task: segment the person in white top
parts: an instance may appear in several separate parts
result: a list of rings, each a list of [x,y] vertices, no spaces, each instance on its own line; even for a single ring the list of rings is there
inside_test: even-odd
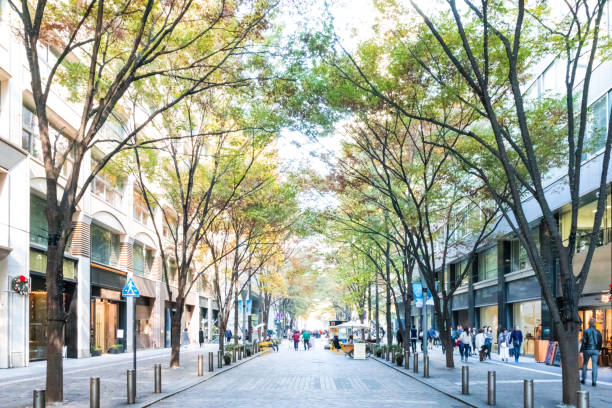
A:
[[[465,329],[461,334],[459,338],[460,344],[460,352],[462,360],[463,363],[463,361],[467,362],[468,360],[469,353],[471,341],[471,337],[467,329]]]
[[[477,336],[476,334],[475,342],[476,350],[479,354],[481,362],[483,354],[482,351],[484,344],[485,340],[485,336],[483,330],[479,329]]]
[[[507,362],[509,358],[509,352],[507,331],[508,330],[504,329],[503,330],[500,334],[499,333],[498,340],[500,355],[501,360]]]

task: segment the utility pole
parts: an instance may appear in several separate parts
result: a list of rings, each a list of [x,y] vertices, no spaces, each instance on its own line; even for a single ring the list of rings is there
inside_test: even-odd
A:
[[[376,276],[375,288],[376,288],[375,298],[375,302],[376,316],[375,315],[376,323],[376,344],[379,344],[380,339],[379,332],[379,295],[378,280],[378,276]]]

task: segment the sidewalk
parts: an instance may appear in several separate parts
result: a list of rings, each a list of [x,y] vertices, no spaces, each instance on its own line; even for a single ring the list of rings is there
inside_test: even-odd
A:
[[[100,377],[101,407],[143,407],[182,390],[189,388],[261,355],[244,359],[221,369],[217,369],[217,344],[207,344],[202,348],[192,345],[181,350],[179,368],[169,368],[170,349],[137,350],[137,396],[135,405],[126,405],[126,370],[132,368],[134,354],[126,353],[81,359],[64,359],[64,403],[58,406],[74,408],[89,407],[89,378],[95,376]],[[46,361],[32,362],[29,367],[0,370],[0,407],[5,408],[32,407],[32,390],[45,387],[45,379]],[[158,363],[162,363],[162,394],[153,394],[153,366]],[[204,376],[197,377],[197,357],[200,353],[204,354]],[[208,373],[207,352],[214,351],[214,373]]]
[[[445,368],[445,359],[440,348],[429,349],[430,367],[430,375],[428,379],[423,378],[423,365],[422,354],[419,352],[419,373],[413,373],[413,360],[411,355],[409,371],[383,359],[372,358],[430,386],[431,387],[477,407],[487,406],[487,371],[496,371],[496,401],[498,407],[507,408],[523,408],[523,379],[534,379],[535,408],[548,408],[561,406],[561,368],[534,362],[533,358],[521,357],[517,366],[512,359],[510,363],[500,362],[498,354],[492,354],[492,359],[480,363],[477,356],[471,357],[468,363],[462,363],[458,351],[454,353],[455,369],[449,369]],[[592,387],[590,383],[590,371],[587,372],[587,382],[582,388],[590,393],[590,406],[596,408],[604,408],[609,407],[612,400],[612,369],[599,367],[597,387]],[[461,365],[467,365],[469,369],[469,395],[461,395]]]

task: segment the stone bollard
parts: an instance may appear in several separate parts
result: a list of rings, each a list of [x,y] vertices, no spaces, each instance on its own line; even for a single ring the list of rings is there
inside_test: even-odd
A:
[[[487,399],[487,404],[492,406],[496,405],[496,372],[494,371],[488,371],[488,376]]]
[[[45,390],[40,389],[36,389],[34,390],[33,391],[33,408],[45,408],[45,403],[46,405],[45,398]]]
[[[238,360],[242,360],[242,350],[243,349],[239,348],[237,354],[237,356]]]
[[[232,363],[235,363],[236,361],[236,356],[237,352],[235,348],[232,351]]]
[[[203,376],[204,367],[203,356],[204,355],[200,354],[198,355],[197,366],[197,375],[199,376]]]
[[[419,369],[418,368],[419,361],[418,357],[418,353],[414,353],[413,356],[413,371],[414,373],[418,373]]]
[[[161,364],[155,364],[154,367],[154,393],[158,394],[162,392],[162,373]]]
[[[468,395],[469,393],[469,367],[464,365],[462,367],[462,392],[461,390],[462,395]]]
[[[135,403],[136,395],[136,371],[132,369],[128,369],[127,372],[127,403],[129,404],[133,404]]]
[[[528,380],[524,380],[524,408],[534,408],[534,383],[532,379]]]
[[[425,378],[429,378],[429,358],[428,356],[424,356],[423,359],[423,377]]]
[[[217,365],[218,368],[222,368],[223,366],[223,352],[220,350],[217,351],[217,356],[218,360]]]
[[[394,365],[395,363],[395,354],[392,350],[391,355],[391,361]]]
[[[407,351],[404,351],[404,367],[405,369],[409,369],[410,367],[409,361],[410,355],[411,354]]]
[[[98,377],[90,377],[90,408],[99,408],[100,406],[100,378]]]
[[[577,408],[589,408],[589,391],[580,390],[578,391],[577,392]]]
[[[214,368],[214,353],[212,352],[208,352],[208,372],[213,372]]]

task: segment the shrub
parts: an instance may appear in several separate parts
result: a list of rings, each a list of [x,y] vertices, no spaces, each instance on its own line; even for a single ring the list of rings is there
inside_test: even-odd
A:
[[[232,343],[230,343],[225,345],[225,350],[230,352],[234,349],[235,345]]]
[[[223,356],[225,366],[226,365],[230,365],[231,363],[232,355],[229,353],[225,353]]]
[[[380,358],[381,356],[382,358],[383,351],[382,347],[377,347],[375,350],[375,355]]]
[[[402,352],[397,352],[395,355],[395,360],[398,366],[402,366],[403,360],[404,357]]]

